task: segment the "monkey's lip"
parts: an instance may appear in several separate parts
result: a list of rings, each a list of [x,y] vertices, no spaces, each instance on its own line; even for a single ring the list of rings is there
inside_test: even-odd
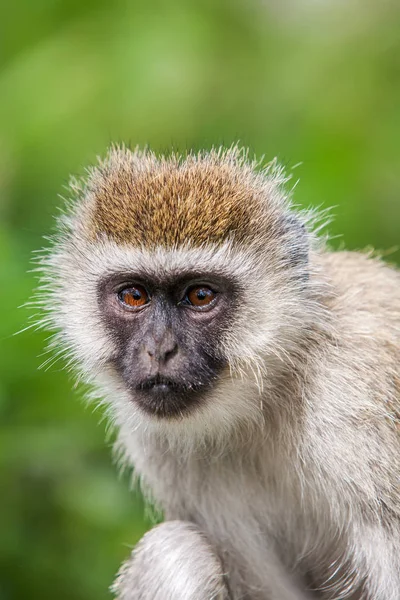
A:
[[[187,383],[179,382],[170,378],[160,376],[156,376],[145,380],[135,387],[136,392],[133,399],[137,402],[146,413],[159,418],[181,418],[197,405],[201,400],[201,386],[189,386]]]
[[[176,393],[185,391],[185,386],[169,378],[161,376],[155,376],[147,379],[141,382],[137,387],[137,391],[145,391],[165,394],[173,392]]]

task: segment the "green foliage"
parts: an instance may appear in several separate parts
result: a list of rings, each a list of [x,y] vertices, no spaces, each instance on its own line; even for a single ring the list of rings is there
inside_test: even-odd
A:
[[[155,150],[197,148],[240,141],[268,160],[276,156],[300,182],[294,195],[300,206],[335,206],[331,235],[344,234],[331,243],[357,249],[368,244],[387,250],[399,244],[400,84],[400,6],[397,0],[377,1],[320,2],[305,0],[137,1],[18,0],[3,6],[0,27],[0,291],[1,320],[0,325],[0,599],[105,599],[116,568],[146,528],[140,496],[130,493],[128,477],[117,478],[100,413],[84,408],[58,363],[48,371],[39,370],[46,335],[28,331],[14,338],[13,333],[27,325],[28,312],[16,308],[29,299],[36,280],[27,272],[32,250],[43,246],[42,236],[51,232],[62,188],[70,173],[78,173],[113,141],[152,146]],[[390,259],[399,261],[399,251],[392,253]]]

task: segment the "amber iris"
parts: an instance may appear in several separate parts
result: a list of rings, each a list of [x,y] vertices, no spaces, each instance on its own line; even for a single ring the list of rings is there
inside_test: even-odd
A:
[[[149,302],[149,296],[145,288],[139,285],[128,287],[119,292],[118,297],[121,302],[128,307],[134,308],[138,308],[143,306]]]
[[[209,305],[216,297],[216,293],[212,289],[207,286],[194,286],[188,290],[187,295],[187,299],[190,304],[196,307],[201,307]]]

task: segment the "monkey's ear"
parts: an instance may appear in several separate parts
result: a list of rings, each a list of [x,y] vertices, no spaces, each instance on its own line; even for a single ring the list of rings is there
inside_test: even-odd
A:
[[[309,245],[310,247],[309,235],[306,226],[299,216],[293,213],[287,213],[283,218],[282,227],[284,240],[289,254],[290,263],[294,266],[304,267],[308,264],[309,258]]]

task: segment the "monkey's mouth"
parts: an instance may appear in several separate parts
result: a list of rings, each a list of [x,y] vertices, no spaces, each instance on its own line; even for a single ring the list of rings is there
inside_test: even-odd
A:
[[[158,375],[142,381],[135,386],[135,391],[134,398],[145,412],[162,418],[169,417],[182,417],[192,409],[195,405],[199,403],[202,390],[205,386],[200,384],[192,385],[185,382],[180,382],[170,378]]]
[[[185,386],[169,378],[164,377],[160,376],[155,376],[145,380],[139,384],[136,389],[140,391],[147,391],[156,393],[167,394],[167,393],[185,391]]]

